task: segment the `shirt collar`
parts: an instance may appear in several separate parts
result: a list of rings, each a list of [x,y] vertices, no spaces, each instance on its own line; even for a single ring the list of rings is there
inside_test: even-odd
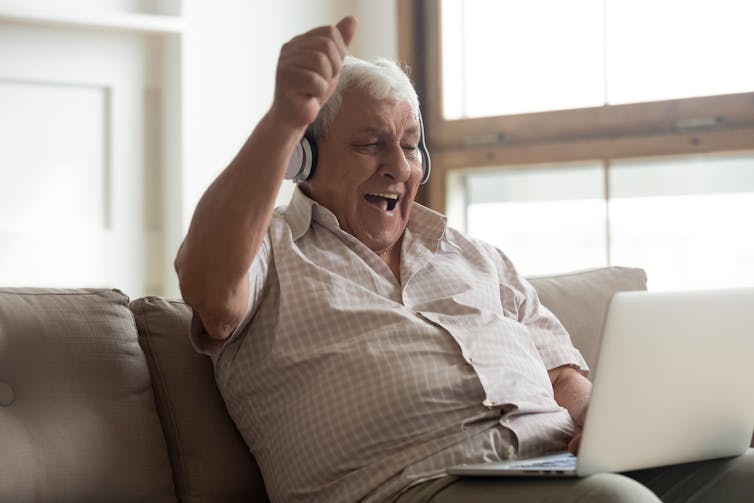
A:
[[[284,211],[284,216],[291,229],[293,242],[297,240],[305,234],[311,226],[313,220],[332,230],[340,229],[335,215],[326,208],[304,194],[302,190],[297,185],[288,206]],[[442,214],[414,202],[407,227],[412,233],[417,234],[434,241],[438,241],[444,237],[447,225],[447,218]]]
[[[291,230],[293,242],[305,234],[311,225],[312,215],[312,206],[318,203],[306,196],[302,191],[298,185],[294,190],[293,195],[287,207],[284,211],[284,216]]]
[[[412,233],[422,236],[430,241],[439,241],[444,238],[447,227],[447,217],[431,209],[414,202],[407,227]]]

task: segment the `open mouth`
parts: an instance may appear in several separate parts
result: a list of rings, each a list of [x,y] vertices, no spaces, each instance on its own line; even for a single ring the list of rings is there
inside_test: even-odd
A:
[[[384,211],[388,211],[389,212],[393,211],[397,204],[398,200],[398,194],[382,193],[369,193],[364,196],[367,201],[371,204],[378,207]]]

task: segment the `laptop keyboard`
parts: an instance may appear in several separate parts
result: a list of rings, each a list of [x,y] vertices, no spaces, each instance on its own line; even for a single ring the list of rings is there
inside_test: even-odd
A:
[[[574,456],[551,460],[527,463],[528,462],[523,462],[516,464],[520,467],[531,468],[558,469],[567,469],[574,468],[576,464],[576,457]]]

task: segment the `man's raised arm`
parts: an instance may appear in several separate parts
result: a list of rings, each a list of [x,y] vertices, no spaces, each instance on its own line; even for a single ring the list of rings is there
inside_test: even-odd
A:
[[[276,73],[274,102],[234,159],[209,187],[198,203],[188,231],[174,262],[183,298],[198,314],[208,334],[215,339],[227,339],[245,316],[249,298],[248,270],[262,243],[269,226],[277,194],[294,147],[336,87],[343,60],[356,28],[356,20],[349,15],[336,25],[316,28],[289,41],[281,50]]]

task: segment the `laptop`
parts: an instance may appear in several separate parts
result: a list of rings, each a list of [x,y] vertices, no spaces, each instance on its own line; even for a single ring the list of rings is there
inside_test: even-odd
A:
[[[754,428],[754,394],[751,387],[754,382],[754,288],[681,292],[623,292],[615,294],[609,305],[593,377],[593,387],[578,456],[562,453],[540,458],[462,465],[448,469],[448,474],[466,476],[553,476],[572,477],[604,472],[621,472],[696,461],[740,455],[749,448]]]

